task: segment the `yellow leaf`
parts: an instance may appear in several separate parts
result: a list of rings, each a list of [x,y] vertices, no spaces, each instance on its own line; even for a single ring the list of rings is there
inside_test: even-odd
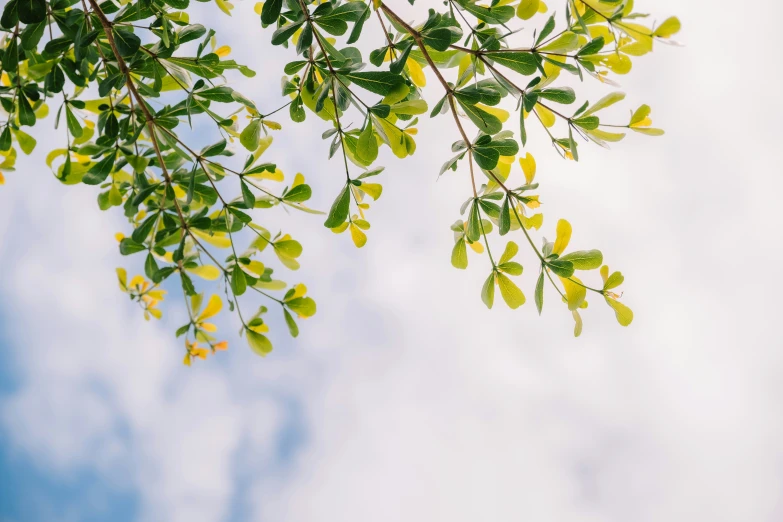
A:
[[[231,51],[231,47],[230,47],[226,45],[220,47],[214,51],[215,54],[222,58],[227,56],[229,55]]]
[[[351,223],[350,228],[349,226],[352,239],[356,247],[359,248],[363,247],[366,244],[367,238],[366,234],[360,230],[357,226]]]
[[[382,190],[382,185],[375,183],[370,183],[362,182],[357,188],[371,197],[376,200],[381,196]]]
[[[217,294],[213,294],[210,298],[206,306],[199,316],[197,317],[196,322],[201,322],[206,319],[210,318],[216,315],[221,311],[222,307],[222,302],[221,298]]]
[[[633,320],[633,313],[631,309],[618,301],[615,300],[608,297],[605,297],[606,301],[609,306],[614,309],[618,321],[620,325],[625,326],[630,325]]]
[[[305,180],[304,176],[300,173],[296,173],[293,183],[291,188],[295,188],[297,186],[304,184]]]
[[[226,237],[225,233],[215,233],[211,235],[203,231],[197,229],[191,228],[190,231],[195,235],[202,239],[206,242],[218,248],[229,248],[231,244],[230,238]]]
[[[533,17],[538,12],[540,5],[539,0],[522,0],[518,6],[516,12],[517,16],[523,20],[527,20]]]
[[[548,128],[553,126],[555,123],[555,115],[548,109],[537,103],[535,110],[541,121],[544,126]]]
[[[600,269],[600,274],[602,278],[604,285],[607,281],[609,276],[609,269],[608,265],[603,265]]]
[[[539,230],[543,223],[543,214],[539,213],[534,215],[529,218],[523,215],[520,215],[520,219],[525,229],[529,230],[532,228]]]
[[[152,298],[157,302],[164,300],[165,294],[168,293],[164,290],[154,290],[147,292],[147,296]]]
[[[583,323],[580,315],[577,310],[573,310],[572,315],[575,321],[574,334],[575,337],[579,337],[582,333]]]
[[[347,221],[331,229],[332,233],[338,234],[343,233],[347,229],[349,225],[349,224]]]
[[[605,66],[614,72],[614,73],[622,75],[629,73],[632,68],[632,61],[625,54],[612,53],[604,59]]]
[[[53,162],[57,157],[61,155],[65,155],[67,151],[66,149],[54,149],[47,155],[46,160],[47,166],[51,168]]]
[[[190,297],[191,305],[191,310],[192,314],[198,314],[199,310],[200,310],[203,298],[203,294],[197,294]]]
[[[586,298],[586,288],[580,284],[581,282],[578,278],[574,277],[568,278],[564,278],[560,278],[565,290],[568,307],[571,311],[577,310],[584,302]]]
[[[274,172],[270,172],[265,170],[261,172],[252,174],[248,174],[243,177],[257,179],[264,179],[278,182],[282,182],[284,179],[284,175],[281,170],[276,168]]]
[[[291,297],[286,300],[289,300],[305,296],[307,292],[307,286],[302,283],[298,283],[294,288],[294,292]]]
[[[287,285],[284,281],[274,280],[267,282],[259,280],[254,286],[255,287],[261,289],[271,290],[276,291],[285,289]]]
[[[481,254],[484,252],[484,248],[482,244],[478,242],[472,242],[474,243],[469,243],[469,245],[476,253]]]
[[[509,112],[505,110],[496,107],[492,107],[479,103],[474,106],[490,114],[495,116],[502,122],[506,122],[509,117]]]
[[[203,323],[199,324],[200,328],[208,332],[216,332],[217,330],[217,326],[211,323]]]
[[[560,219],[557,224],[556,233],[556,240],[553,249],[553,253],[560,255],[562,254],[569,244],[572,232],[572,228],[569,222],[563,219]]]
[[[259,140],[259,146],[253,154],[254,159],[253,160],[255,163],[258,159],[271,145],[273,141],[273,137],[270,135],[264,137]]]
[[[226,14],[230,16],[231,16],[231,9],[233,9],[233,5],[228,2],[224,0],[215,0],[216,3],[220,9],[222,11]]]
[[[46,117],[49,113],[49,109],[48,105],[44,103],[39,108],[35,110],[35,114],[38,119],[42,119]]]
[[[677,17],[670,17],[664,21],[661,25],[657,27],[654,33],[656,37],[664,38],[668,38],[674,34],[680,31],[681,27],[681,23]]]
[[[260,261],[252,260],[248,264],[240,263],[240,267],[247,273],[253,277],[257,278],[263,275],[265,268],[264,264]]]
[[[519,162],[521,166],[525,176],[527,184],[531,184],[535,178],[536,170],[536,163],[534,157],[528,152],[524,158],[520,157]]]
[[[426,86],[426,77],[421,66],[418,62],[411,58],[407,58],[406,65],[411,79],[416,86],[421,87]]]
[[[652,121],[650,117],[645,117],[645,118],[641,120],[630,125],[632,128],[639,127],[648,127],[652,125]]]
[[[123,268],[117,268],[116,271],[118,278],[120,288],[123,292],[127,292],[127,271]]]
[[[254,11],[257,15],[261,15],[264,3],[262,2],[257,2],[254,6]]]
[[[186,268],[186,272],[187,271],[202,278],[206,280],[215,280],[219,278],[221,274],[220,270],[216,267],[212,265],[202,265],[192,268]]]

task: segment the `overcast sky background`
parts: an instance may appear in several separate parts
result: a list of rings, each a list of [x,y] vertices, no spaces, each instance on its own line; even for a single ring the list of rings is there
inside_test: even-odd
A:
[[[470,190],[466,172],[436,177],[457,134],[447,118],[421,120],[417,154],[406,162],[384,157],[383,196],[370,213],[369,243],[360,251],[322,227],[320,217],[274,212],[258,216],[281,224],[305,245],[301,271],[288,279],[305,281],[320,307],[295,342],[277,334],[274,354],[260,360],[237,338],[234,318],[219,323],[232,342],[230,351],[188,369],[181,365],[183,346],[173,335],[185,312],[175,300],[164,306],[164,321],[148,323],[117,289],[114,267],[123,265],[112,234],[128,230],[117,212],[100,213],[91,186],[63,187],[51,176],[43,162],[57,135],[42,129],[35,154],[21,159],[0,194],[0,521],[154,521],[397,522],[401,520],[602,522],[651,521],[771,522],[783,519],[783,345],[779,329],[782,285],[774,267],[783,254],[780,227],[780,74],[774,58],[783,6],[774,0],[754,2],[751,9],[726,1],[638,0],[638,10],[650,9],[658,20],[675,13],[683,22],[682,48],[659,45],[620,80],[629,97],[615,115],[646,102],[653,107],[652,121],[668,131],[661,139],[632,135],[609,151],[583,145],[580,164],[560,161],[535,128],[530,147],[538,160],[546,235],[553,237],[557,218],[568,218],[574,226],[573,248],[601,248],[608,264],[626,274],[625,299],[637,316],[629,329],[621,328],[606,305],[592,298],[581,339],[572,338],[572,317],[550,295],[541,319],[531,303],[536,272],[533,255],[522,249],[522,285],[530,301],[523,308],[486,310],[478,297],[488,261],[473,255],[467,273],[449,265],[452,239],[449,227]],[[241,80],[242,92],[276,107],[282,65],[293,53],[272,52],[249,2],[241,2],[230,21],[210,5],[199,5],[202,23],[218,20],[220,43],[233,46],[233,57],[261,72],[255,80]],[[315,207],[327,208],[343,181],[339,160],[323,165],[329,143],[319,140],[325,124],[310,116],[306,125],[286,125],[267,154],[289,175],[301,170],[315,188]],[[589,81],[584,87],[592,101],[609,91]],[[430,103],[439,96],[431,71]]]

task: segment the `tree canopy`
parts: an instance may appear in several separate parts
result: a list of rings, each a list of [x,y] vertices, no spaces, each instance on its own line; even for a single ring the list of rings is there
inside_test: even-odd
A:
[[[547,292],[574,316],[574,335],[579,336],[588,294],[601,297],[624,327],[633,321],[633,311],[619,300],[623,274],[609,269],[600,250],[568,250],[573,228],[565,218],[555,221],[553,242],[537,235],[544,229],[534,155],[526,149],[528,133],[544,132],[562,159],[579,161],[579,147],[589,142],[605,148],[632,133],[658,137],[663,131],[652,126],[650,106],[637,106],[623,122],[602,117],[603,110],[626,99],[614,78],[630,73],[633,61],[680,31],[680,22],[672,16],[657,24],[651,16],[635,11],[634,0],[558,0],[558,13],[540,0],[408,0],[431,8],[425,20],[405,20],[398,2],[378,0],[268,0],[253,7],[263,33],[248,38],[267,37],[290,60],[283,69],[282,100],[254,101],[229,85],[238,74],[253,78],[256,72],[232,60],[215,31],[191,19],[191,0],[8,0],[0,18],[0,103],[6,120],[0,124],[0,185],[14,168],[18,153],[31,154],[37,145],[32,128],[49,119],[62,135],[61,147],[49,151],[45,162],[60,183],[95,185],[99,209],[121,211],[130,223],[128,236],[118,235],[120,254],[144,256],[144,274],[129,278],[125,269],[116,269],[121,289],[150,317],[161,318],[160,305],[168,291],[182,291],[189,317],[175,335],[185,337],[185,365],[228,347],[210,321],[224,307],[236,312],[250,348],[261,356],[272,351],[265,305],[249,310],[247,293],[280,310],[292,336],[298,336],[298,321],[316,314],[316,305],[303,283],[285,283],[278,274],[298,269],[303,246],[288,233],[266,229],[256,210],[280,207],[324,216],[323,226],[340,235],[346,231],[357,248],[368,242],[370,204],[381,198],[384,168],[376,164],[382,146],[401,159],[415,156],[418,117],[451,120],[455,140],[438,175],[465,175],[471,184],[451,230],[454,236],[451,265],[466,270],[472,252],[484,256],[488,275],[479,295],[488,308],[494,307],[496,290],[507,306],[517,309],[528,300],[517,283],[524,270],[518,259],[520,244],[532,251],[536,269],[532,293],[539,315]],[[314,118],[323,125],[323,138],[346,176],[330,209],[322,213],[306,205],[313,191],[302,175],[286,176],[266,154],[280,125],[273,117],[286,110],[294,123]],[[601,82],[609,90],[599,101],[581,100],[565,78]],[[204,148],[192,145],[192,128],[202,122],[211,125],[213,138]],[[214,0],[216,8],[229,16],[241,9],[224,0]],[[595,283],[583,282],[581,273],[599,270]]]

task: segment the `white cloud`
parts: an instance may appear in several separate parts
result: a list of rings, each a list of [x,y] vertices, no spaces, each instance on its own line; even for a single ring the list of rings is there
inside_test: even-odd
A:
[[[657,13],[681,13],[687,48],[663,48],[640,61],[625,81],[630,103],[651,103],[655,122],[667,128],[667,137],[656,140],[633,136],[609,153],[584,146],[580,165],[562,163],[544,146],[537,155],[548,235],[559,216],[572,220],[575,247],[601,247],[610,265],[626,273],[626,299],[638,315],[630,329],[621,329],[603,303],[594,300],[585,314],[585,332],[579,341],[571,339],[571,320],[549,293],[542,319],[529,303],[520,311],[484,310],[478,296],[488,263],[475,255],[465,274],[447,265],[452,241],[448,229],[470,187],[464,173],[435,176],[455,132],[446,123],[422,121],[417,156],[405,163],[388,159],[383,199],[373,207],[369,244],[359,252],[308,216],[293,215],[287,227],[305,244],[302,274],[319,303],[319,315],[304,324],[299,341],[279,342],[272,357],[260,361],[236,343],[222,365],[212,361],[187,371],[180,367],[181,348],[172,338],[178,310],[172,306],[163,325],[146,324],[115,289],[113,267],[120,264],[111,237],[118,223],[97,211],[91,189],[58,187],[33,158],[28,171],[7,176],[0,216],[0,266],[12,362],[21,377],[19,390],[2,404],[4,424],[14,445],[33,456],[40,465],[64,476],[84,466],[140,493],[143,520],[224,520],[241,505],[251,519],[296,521],[428,519],[581,521],[770,521],[779,519],[783,422],[778,406],[781,344],[775,332],[777,282],[773,267],[783,248],[778,238],[777,199],[783,183],[772,167],[781,132],[773,121],[782,103],[766,91],[780,79],[761,53],[739,51],[732,38],[715,38],[716,31],[754,25],[758,49],[770,44],[781,6],[766,1],[766,15],[728,12],[715,3],[664,1],[650,7]],[[270,153],[287,172],[302,170],[315,187],[320,208],[326,206],[341,180],[338,165],[318,166],[328,144],[320,143],[303,159],[301,144],[321,135],[319,125],[299,125],[280,135]],[[308,431],[292,462],[281,462],[275,452],[299,407]],[[256,51],[230,41],[239,60],[261,63]],[[525,256],[524,288],[531,299],[535,265]],[[738,79],[744,66],[754,71],[754,79]],[[244,17],[248,31],[255,31],[256,18]]]

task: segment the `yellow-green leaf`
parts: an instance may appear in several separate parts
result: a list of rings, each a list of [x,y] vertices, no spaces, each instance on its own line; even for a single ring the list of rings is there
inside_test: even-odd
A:
[[[512,280],[503,274],[498,274],[497,277],[501,295],[506,303],[510,308],[515,309],[523,305],[526,300],[523,293]]]
[[[606,297],[606,301],[609,306],[615,311],[616,317],[620,325],[625,326],[630,325],[633,320],[633,313],[631,309],[625,305],[614,299]]]

